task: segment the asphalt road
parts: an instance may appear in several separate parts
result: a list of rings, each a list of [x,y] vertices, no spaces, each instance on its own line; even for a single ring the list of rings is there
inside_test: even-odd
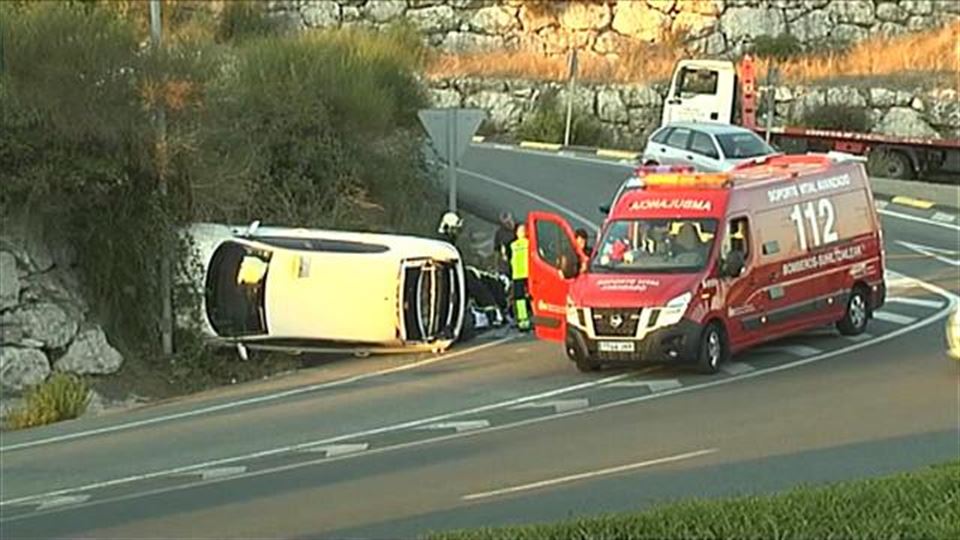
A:
[[[269,382],[219,391],[127,412],[3,435],[0,452],[0,538],[79,536],[104,538],[191,537],[412,537],[429,530],[553,520],[605,511],[640,508],[675,498],[766,492],[796,485],[892,472],[960,456],[959,366],[944,356],[943,317],[960,285],[960,230],[904,209],[887,208],[883,218],[889,268],[912,279],[893,276],[890,295],[896,297],[870,325],[866,337],[848,340],[827,329],[787,339],[740,356],[723,373],[710,377],[672,368],[614,369],[587,376],[576,371],[556,346],[513,336],[492,335],[443,357],[354,359]],[[459,184],[462,200],[476,212],[490,216],[506,206],[518,213],[540,208],[564,212],[576,227],[599,223],[598,205],[608,201],[629,169],[619,164],[473,146],[465,158]]]

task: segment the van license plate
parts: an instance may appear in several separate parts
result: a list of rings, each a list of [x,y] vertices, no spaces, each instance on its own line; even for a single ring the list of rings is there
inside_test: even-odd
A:
[[[599,343],[599,350],[602,352],[635,352],[635,344],[632,342],[618,342],[604,341]]]

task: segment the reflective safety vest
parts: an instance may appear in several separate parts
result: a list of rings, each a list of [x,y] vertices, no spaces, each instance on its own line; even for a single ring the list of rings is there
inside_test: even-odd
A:
[[[525,238],[515,240],[510,244],[511,252],[511,267],[512,277],[514,280],[521,279],[526,279],[528,276],[528,249],[529,241]]]

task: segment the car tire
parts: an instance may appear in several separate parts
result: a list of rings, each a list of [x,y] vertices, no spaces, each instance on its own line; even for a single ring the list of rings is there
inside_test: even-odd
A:
[[[697,365],[699,372],[706,374],[714,374],[718,372],[721,364],[727,360],[729,353],[729,348],[726,335],[721,324],[717,322],[712,322],[703,330],[698,348]]]
[[[883,149],[872,153],[868,156],[867,169],[871,176],[904,180],[913,179],[914,175],[913,165],[909,157],[905,153],[894,150]]]
[[[866,290],[862,287],[855,287],[852,291],[848,300],[844,315],[836,324],[837,328],[842,335],[851,336],[862,334],[865,330],[869,317],[869,305]]]

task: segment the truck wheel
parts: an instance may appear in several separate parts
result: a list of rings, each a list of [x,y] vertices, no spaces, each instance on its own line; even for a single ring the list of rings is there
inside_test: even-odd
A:
[[[865,291],[862,287],[855,287],[851,293],[843,318],[837,322],[837,328],[841,334],[851,336],[863,333],[867,324],[869,311],[868,302]]]
[[[880,150],[869,154],[867,166],[869,175],[884,178],[899,179],[908,180],[913,178],[914,174],[912,163],[907,155],[901,152],[890,150]]]
[[[727,359],[729,349],[724,331],[721,325],[716,322],[712,322],[706,327],[702,333],[698,354],[698,367],[700,372],[706,374],[713,374],[717,372],[721,363]]]

